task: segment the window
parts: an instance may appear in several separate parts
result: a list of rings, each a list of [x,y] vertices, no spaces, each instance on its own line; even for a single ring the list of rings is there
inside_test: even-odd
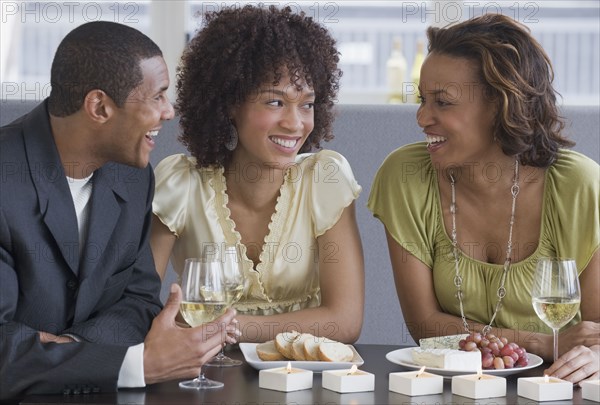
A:
[[[490,12],[501,13],[516,19],[529,27],[551,58],[555,72],[555,88],[562,94],[562,103],[600,105],[600,4],[597,0],[575,1],[488,1],[482,0],[434,1],[290,1],[262,1],[266,5],[289,6],[294,10],[303,11],[323,24],[337,40],[341,56],[341,67],[344,72],[339,95],[339,103],[386,103],[389,95],[386,65],[395,41],[400,43],[407,67],[403,80],[409,87],[411,82],[410,74],[419,40],[425,42],[425,29],[430,25],[442,25]],[[245,1],[162,1],[38,2],[1,2],[1,33],[0,62],[1,98],[42,99],[50,93],[49,75],[52,58],[57,45],[65,34],[82,23],[101,19],[124,23],[139,29],[154,39],[163,50],[172,75],[186,40],[201,26],[201,14],[228,5],[240,6],[260,3]]]

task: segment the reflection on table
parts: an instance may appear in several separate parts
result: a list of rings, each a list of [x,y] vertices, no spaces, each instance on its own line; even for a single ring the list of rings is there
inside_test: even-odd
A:
[[[507,377],[507,396],[503,397],[475,400],[451,394],[451,379],[444,379],[444,393],[436,395],[411,397],[389,391],[389,373],[406,370],[402,367],[386,360],[386,354],[402,347],[390,345],[371,345],[359,344],[354,346],[366,362],[359,369],[375,374],[375,391],[369,392],[341,394],[322,388],[321,373],[314,373],[313,389],[286,393],[259,388],[258,371],[244,362],[243,366],[226,368],[206,368],[207,377],[225,382],[224,388],[213,390],[184,390],[179,388],[177,380],[149,386],[144,389],[121,390],[115,393],[61,396],[28,396],[21,404],[61,403],[110,404],[181,404],[200,403],[237,404],[254,403],[263,404],[267,403],[278,404],[286,403],[307,404],[448,404],[532,404],[531,400],[517,396],[517,378],[524,377],[541,376],[548,365],[546,364]],[[564,401],[559,404],[579,404],[583,402],[580,388],[575,386],[572,401]],[[231,358],[244,359],[240,350],[233,350],[228,353]]]

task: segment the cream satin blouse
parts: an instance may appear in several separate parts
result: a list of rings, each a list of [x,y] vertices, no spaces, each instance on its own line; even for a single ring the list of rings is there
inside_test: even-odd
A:
[[[314,154],[302,154],[297,156],[296,163],[287,170],[263,246],[243,246],[244,269],[246,280],[243,296],[235,306],[238,312],[263,315],[287,312],[320,305],[320,296],[317,237],[323,234],[338,221],[344,209],[356,199],[361,191],[345,158],[337,152],[323,150]],[[166,157],[155,169],[156,189],[153,205],[153,212],[177,237],[172,253],[171,260],[174,270],[180,275],[186,258],[198,257],[205,243],[240,243],[241,238],[227,206],[228,199],[223,168],[197,168],[195,158],[179,154]],[[255,269],[245,253],[250,248],[260,250],[260,262]],[[240,171],[240,176],[251,175]]]

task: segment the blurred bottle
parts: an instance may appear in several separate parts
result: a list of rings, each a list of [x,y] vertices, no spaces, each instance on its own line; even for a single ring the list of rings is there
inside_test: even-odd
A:
[[[424,42],[421,40],[417,40],[417,49],[415,54],[414,61],[411,72],[411,80],[414,87],[411,91],[411,93],[408,98],[411,102],[416,103],[420,103],[420,95],[418,89],[420,78],[420,73],[423,62],[425,57],[424,50]]]
[[[387,71],[388,99],[388,103],[401,103],[405,102],[403,95],[403,91],[407,68],[407,63],[402,51],[402,43],[400,38],[394,38],[393,45],[390,57],[387,61],[386,67]]]

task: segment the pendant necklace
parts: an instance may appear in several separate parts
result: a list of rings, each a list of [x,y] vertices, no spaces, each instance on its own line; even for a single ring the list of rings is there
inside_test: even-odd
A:
[[[503,272],[497,292],[497,300],[494,313],[488,325],[483,328],[482,333],[485,336],[491,329],[496,316],[502,305],[502,300],[506,294],[505,283],[507,274],[511,265],[512,241],[513,228],[515,216],[516,201],[519,190],[519,162],[517,157],[514,166],[514,172],[513,183],[511,187],[512,203],[511,213],[509,225],[509,233],[506,252],[506,257],[503,266]],[[452,231],[451,235],[452,241],[455,271],[454,284],[457,290],[455,295],[458,300],[463,324],[466,331],[470,333],[469,326],[464,315],[462,283],[463,279],[459,271],[459,264],[460,252],[457,240],[456,217],[456,198],[455,187],[456,181],[452,170],[449,174],[451,189],[451,201],[450,210],[452,217]]]

